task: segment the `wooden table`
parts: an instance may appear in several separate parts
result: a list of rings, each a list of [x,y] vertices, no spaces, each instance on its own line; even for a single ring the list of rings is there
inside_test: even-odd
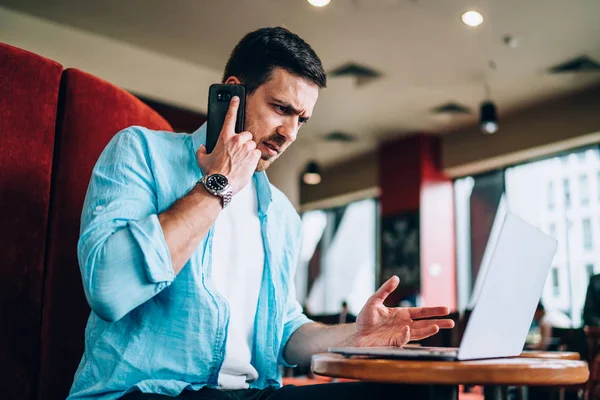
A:
[[[520,357],[488,360],[466,361],[426,361],[391,359],[375,359],[363,357],[348,358],[335,354],[326,353],[313,356],[311,368],[314,373],[319,375],[389,383],[430,385],[434,388],[432,392],[432,399],[458,399],[458,384],[468,384],[488,386],[538,386],[557,387],[585,383],[589,374],[587,363],[583,361],[546,358],[528,358]],[[486,391],[486,397],[499,397],[500,393]]]
[[[576,352],[562,351],[553,351],[533,350],[528,351],[523,351],[519,357],[522,358],[539,358],[544,359],[567,360],[580,360],[580,354]]]

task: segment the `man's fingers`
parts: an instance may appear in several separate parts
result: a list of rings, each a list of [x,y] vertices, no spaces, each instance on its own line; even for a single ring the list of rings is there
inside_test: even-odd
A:
[[[430,336],[434,335],[439,332],[439,328],[437,325],[433,325],[428,327],[419,329],[411,329],[410,334],[410,340],[421,340]]]
[[[247,131],[243,131],[245,132],[241,132],[235,136],[235,140],[236,140],[240,143],[246,143],[249,141],[253,140],[253,134]]]
[[[406,324],[400,331],[400,332],[396,337],[394,341],[394,345],[400,347],[404,346],[405,345],[410,341],[411,337],[411,332],[410,328]]]
[[[368,301],[375,304],[381,304],[389,295],[391,293],[396,289],[399,283],[399,279],[397,276],[393,276],[385,282],[371,297]]]
[[[454,327],[454,321],[447,319],[433,319],[431,320],[420,320],[412,322],[412,329],[420,329],[428,327],[432,325],[437,325],[441,329],[450,329]]]
[[[416,307],[414,308],[408,308],[409,314],[411,318],[416,319],[445,316],[449,314],[449,310],[448,307]]]
[[[230,102],[229,108],[224,121],[223,128],[221,133],[230,136],[235,134],[235,128],[237,116],[237,113],[240,101],[238,96],[234,96]]]

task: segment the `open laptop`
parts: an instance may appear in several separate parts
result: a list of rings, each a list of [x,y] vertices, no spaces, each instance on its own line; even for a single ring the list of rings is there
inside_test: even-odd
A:
[[[474,290],[472,303],[475,303],[459,348],[397,347],[342,347],[330,348],[329,351],[347,356],[369,356],[377,358],[390,358],[452,360],[468,360],[517,356],[521,353],[557,247],[557,241],[508,211],[503,198],[498,209],[486,247]]]

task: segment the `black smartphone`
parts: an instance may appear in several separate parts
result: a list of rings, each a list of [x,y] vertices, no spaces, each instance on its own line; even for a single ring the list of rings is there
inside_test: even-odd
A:
[[[226,115],[228,111],[231,99],[237,95],[240,99],[236,121],[235,132],[240,134],[244,129],[246,92],[244,86],[240,84],[214,84],[210,86],[209,92],[208,107],[207,136],[206,143],[207,153],[211,153],[216,144],[223,126]]]

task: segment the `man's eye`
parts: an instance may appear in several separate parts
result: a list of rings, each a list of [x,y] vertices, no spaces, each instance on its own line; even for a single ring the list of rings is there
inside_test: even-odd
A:
[[[276,105],[275,104],[276,109],[282,113],[286,114],[288,112],[288,108],[286,106]]]

